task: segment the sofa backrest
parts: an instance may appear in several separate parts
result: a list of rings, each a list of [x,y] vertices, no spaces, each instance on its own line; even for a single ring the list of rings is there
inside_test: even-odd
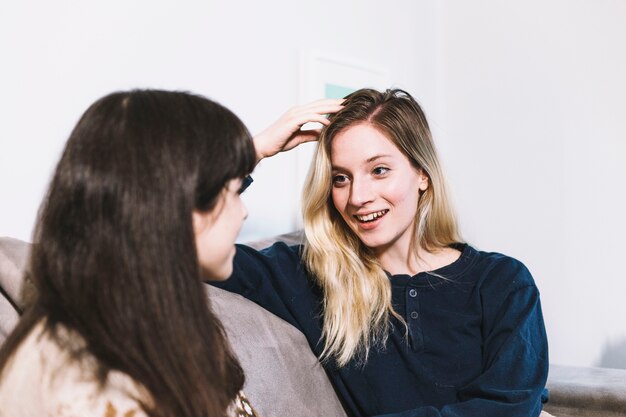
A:
[[[342,417],[346,415],[323,369],[311,351],[304,336],[291,325],[240,296],[206,285],[206,292],[213,308],[225,327],[229,339],[246,373],[245,393],[262,417],[279,416],[309,417],[313,416]],[[12,238],[0,238],[0,345],[19,320],[19,312],[23,307],[22,295],[23,277],[30,244]],[[278,237],[292,244],[300,239],[298,233]],[[276,238],[263,241],[254,242],[250,245],[259,248],[270,245]]]
[[[28,255],[30,244],[16,239],[2,237],[0,240],[0,345],[19,320],[19,312],[23,307],[21,294],[23,274]]]

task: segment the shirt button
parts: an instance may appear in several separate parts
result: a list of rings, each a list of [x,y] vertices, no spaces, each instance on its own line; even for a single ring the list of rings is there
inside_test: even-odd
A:
[[[415,289],[411,289],[409,292],[410,297],[411,297],[415,298],[417,295],[417,291]]]
[[[416,311],[412,311],[414,312],[411,312],[410,317],[413,319],[417,319],[419,315],[418,314]]]

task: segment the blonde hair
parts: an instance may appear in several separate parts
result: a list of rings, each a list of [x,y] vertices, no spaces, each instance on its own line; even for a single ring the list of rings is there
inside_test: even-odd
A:
[[[372,346],[384,346],[391,327],[390,315],[404,323],[403,318],[393,310],[391,302],[391,288],[389,279],[372,251],[362,243],[346,224],[335,208],[331,196],[332,180],[330,146],[334,137],[348,127],[361,123],[369,123],[390,139],[415,167],[423,170],[429,178],[429,187],[422,193],[418,203],[412,249],[420,247],[432,251],[460,241],[455,218],[448,199],[445,182],[425,115],[413,97],[401,90],[389,90],[382,92],[370,89],[361,89],[347,96],[342,110],[330,117],[331,123],[321,133],[319,144],[305,183],[303,198],[304,231],[306,237],[303,258],[305,265],[324,291],[323,312],[323,328],[324,348],[320,359],[333,359],[341,367],[353,359],[364,364]]]

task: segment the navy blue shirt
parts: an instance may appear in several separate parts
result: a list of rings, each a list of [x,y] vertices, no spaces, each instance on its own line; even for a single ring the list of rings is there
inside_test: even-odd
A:
[[[355,416],[418,417],[529,417],[538,416],[547,397],[545,387],[548,371],[548,349],[538,290],[529,271],[519,261],[501,254],[480,252],[467,245],[459,245],[460,259],[431,273],[390,276],[394,310],[403,316],[408,326],[408,336],[401,322],[391,317],[393,329],[384,349],[372,349],[365,365],[353,362],[340,369],[331,362],[323,365],[348,414]],[[241,294],[295,326],[305,335],[313,352],[319,356],[323,348],[322,333],[322,290],[306,272],[300,257],[301,246],[289,246],[279,242],[261,252],[238,244],[232,278],[215,286]]]

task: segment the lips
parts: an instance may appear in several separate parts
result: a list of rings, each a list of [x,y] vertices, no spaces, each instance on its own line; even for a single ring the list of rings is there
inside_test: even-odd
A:
[[[365,214],[356,214],[352,216],[359,222],[362,223],[369,223],[381,218],[382,217],[388,213],[390,211],[387,209],[383,209],[385,210],[382,210]]]

